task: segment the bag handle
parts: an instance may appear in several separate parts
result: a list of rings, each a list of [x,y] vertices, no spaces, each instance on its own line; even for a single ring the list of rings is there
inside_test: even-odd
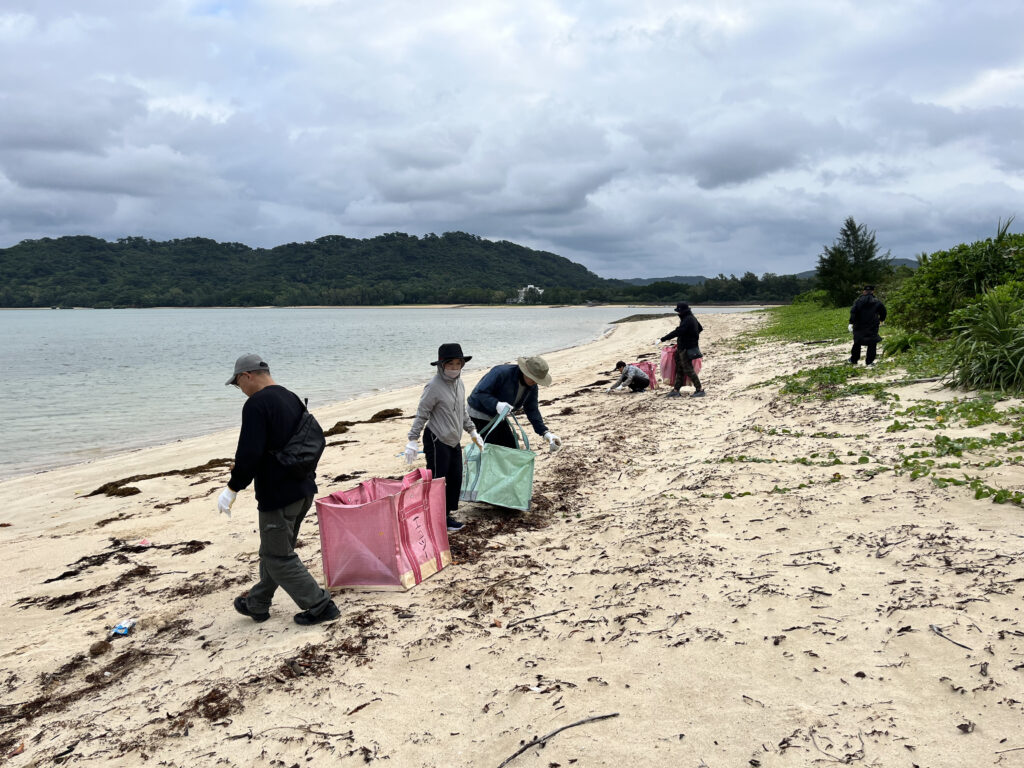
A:
[[[522,437],[522,442],[525,446],[525,450],[530,450],[529,441],[524,428],[513,413],[510,412],[506,415],[496,414],[483,429],[480,434],[482,441],[486,443],[487,437],[498,425],[502,421],[510,418],[515,425],[519,430]],[[518,440],[513,429],[513,437]]]

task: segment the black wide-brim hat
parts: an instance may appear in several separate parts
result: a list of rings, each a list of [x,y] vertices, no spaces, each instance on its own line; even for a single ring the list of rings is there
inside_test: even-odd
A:
[[[460,344],[456,343],[446,343],[440,345],[438,349],[438,359],[430,364],[436,366],[446,360],[459,358],[466,362],[470,361],[473,357],[464,355]]]

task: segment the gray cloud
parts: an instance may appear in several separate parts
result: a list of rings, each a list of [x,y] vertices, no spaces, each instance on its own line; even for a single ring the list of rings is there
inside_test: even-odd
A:
[[[623,4],[597,0],[582,14],[577,4],[548,0],[505,5],[456,1],[442,8],[398,0],[361,5],[337,0],[159,0],[154,4],[11,0],[0,18],[0,247],[28,238],[69,234],[166,238],[196,235],[266,246],[336,234],[362,238],[393,230],[415,234],[461,230],[557,252],[610,277],[808,270],[850,214],[876,232],[880,246],[904,257],[993,234],[998,219],[1024,212],[1024,56],[1018,44],[1024,9],[1008,3],[971,6],[939,0],[907,5],[871,1],[855,7],[798,0]]]

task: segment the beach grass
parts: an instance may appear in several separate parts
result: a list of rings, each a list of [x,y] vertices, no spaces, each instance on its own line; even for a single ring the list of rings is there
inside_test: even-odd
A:
[[[770,318],[764,326],[743,336],[743,341],[771,340],[789,342],[838,341],[848,338],[847,325],[850,311],[846,308],[825,308],[813,303],[800,303],[760,310]]]

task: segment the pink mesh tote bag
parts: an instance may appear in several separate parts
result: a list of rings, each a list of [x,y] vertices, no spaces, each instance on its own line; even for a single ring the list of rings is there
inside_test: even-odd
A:
[[[336,492],[316,500],[325,581],[327,588],[408,589],[452,563],[445,518],[445,479],[433,479],[430,470],[417,469],[400,480],[372,478],[349,490]]]

